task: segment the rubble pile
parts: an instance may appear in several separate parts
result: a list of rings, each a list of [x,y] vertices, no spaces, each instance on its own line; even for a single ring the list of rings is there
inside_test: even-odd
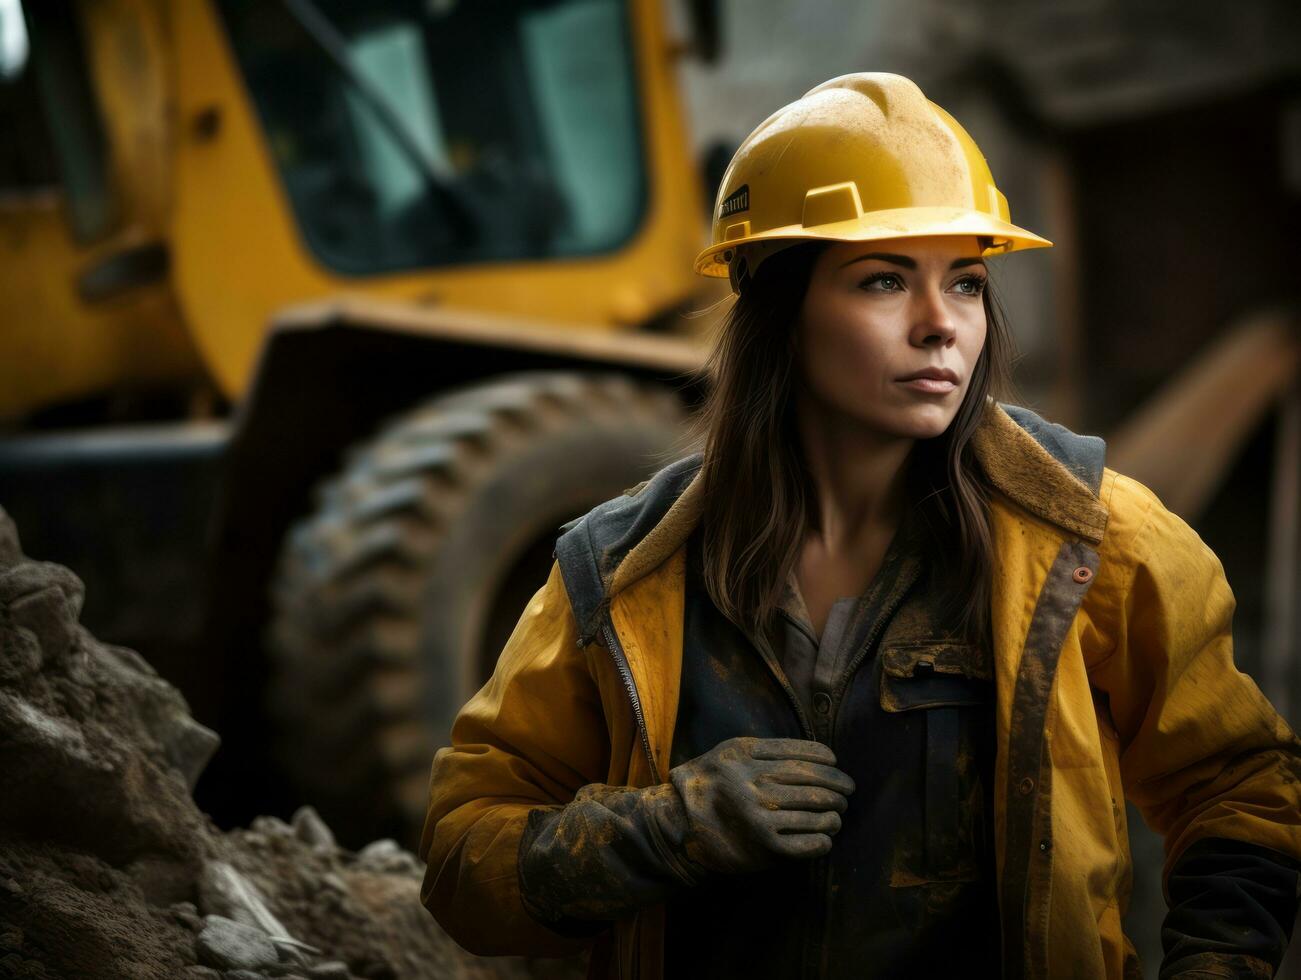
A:
[[[192,789],[221,740],[191,717],[181,695],[132,650],[100,643],[77,622],[84,594],[80,580],[64,567],[23,557],[14,525],[0,509],[0,979],[143,978],[202,980],[472,978],[582,978],[584,960],[475,959],[446,936],[419,902],[421,864],[393,841],[379,840],[355,852],[341,847],[313,808],[302,806],[288,823],[273,816],[257,817],[249,828],[223,832],[192,802]]]

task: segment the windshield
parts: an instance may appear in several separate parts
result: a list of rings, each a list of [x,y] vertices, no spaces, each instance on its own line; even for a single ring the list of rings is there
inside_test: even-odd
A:
[[[360,4],[350,0],[220,0],[221,10],[303,235],[317,256],[340,272],[363,274],[449,263],[568,256],[612,250],[634,233],[645,197],[630,43],[623,0],[385,0]]]

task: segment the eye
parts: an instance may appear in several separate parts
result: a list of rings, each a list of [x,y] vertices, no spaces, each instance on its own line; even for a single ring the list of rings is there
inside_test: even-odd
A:
[[[987,284],[987,277],[977,274],[973,274],[962,277],[955,284],[960,294],[971,296],[978,296],[982,294]]]
[[[882,271],[874,273],[868,276],[859,283],[860,288],[871,291],[888,292],[901,290],[903,286],[902,280],[896,273]],[[875,287],[877,283],[881,284],[879,288]]]

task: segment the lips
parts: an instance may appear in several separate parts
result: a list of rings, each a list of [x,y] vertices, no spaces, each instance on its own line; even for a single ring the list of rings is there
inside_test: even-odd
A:
[[[920,379],[930,379],[950,382],[956,386],[959,382],[958,375],[949,368],[929,367],[897,379],[902,382]]]

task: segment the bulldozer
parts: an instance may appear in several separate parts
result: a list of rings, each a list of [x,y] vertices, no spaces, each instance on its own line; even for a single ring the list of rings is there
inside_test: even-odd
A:
[[[88,581],[87,624],[106,640],[139,647],[226,739],[196,796],[219,823],[312,802],[346,840],[415,836],[425,809],[429,763],[460,705],[483,685],[526,600],[544,581],[560,524],[642,480],[678,445],[686,416],[702,395],[703,342],[687,312],[706,301],[690,261],[705,239],[710,181],[690,149],[674,68],[681,57],[713,58],[719,42],[716,5],[688,2],[682,31],[655,0],[9,0],[0,10],[0,502],[21,525],[29,552],[76,567]]]

